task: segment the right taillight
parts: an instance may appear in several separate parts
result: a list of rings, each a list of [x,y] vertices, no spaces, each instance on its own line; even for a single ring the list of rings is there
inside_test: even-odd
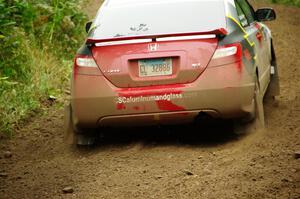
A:
[[[74,74],[91,75],[102,75],[102,74],[97,64],[92,56],[86,55],[78,55],[75,57],[74,64]]]
[[[219,46],[216,50],[213,56],[209,65],[209,66],[213,67],[214,66],[219,66],[233,63],[237,62],[241,62],[242,58],[242,47],[240,43],[233,43],[235,44],[230,44],[222,46]]]

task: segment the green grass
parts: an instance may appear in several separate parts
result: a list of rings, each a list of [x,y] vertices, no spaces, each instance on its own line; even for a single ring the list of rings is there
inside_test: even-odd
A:
[[[269,0],[273,3],[278,3],[282,4],[295,6],[300,7],[300,0]]]
[[[28,118],[35,112],[40,110],[51,95],[61,99],[68,86],[73,56],[83,39],[84,35],[84,24],[88,18],[83,14],[78,0],[12,0],[8,1],[4,0],[0,0],[0,132],[11,136],[14,128],[19,127],[21,122]]]
[[[30,116],[32,112],[40,109],[43,102],[47,102],[50,95],[62,99],[64,91],[68,88],[68,82],[71,63],[70,61],[63,61],[50,54],[32,48],[27,56],[29,64],[31,65],[30,77],[25,81],[15,81],[8,78],[2,78],[0,81],[1,92],[0,105],[0,113],[1,129],[6,135],[11,135],[13,127],[18,127],[20,122]]]

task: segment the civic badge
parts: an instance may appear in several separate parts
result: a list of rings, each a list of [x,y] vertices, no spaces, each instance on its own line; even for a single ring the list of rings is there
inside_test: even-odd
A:
[[[157,51],[159,46],[158,43],[152,43],[148,45],[148,50],[151,51]]]
[[[193,63],[192,66],[194,68],[199,68],[201,65],[201,63]]]

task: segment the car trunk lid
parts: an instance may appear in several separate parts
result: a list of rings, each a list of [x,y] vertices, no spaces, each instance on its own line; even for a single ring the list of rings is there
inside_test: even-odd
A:
[[[218,41],[215,34],[210,34],[206,35],[196,35],[168,37],[164,37],[148,39],[141,38],[127,40],[111,41],[103,41],[95,44],[91,48],[93,56],[97,64],[104,75],[111,83],[120,88],[151,86],[174,84],[181,84],[190,83],[196,80],[206,68],[214,53],[217,47]]]

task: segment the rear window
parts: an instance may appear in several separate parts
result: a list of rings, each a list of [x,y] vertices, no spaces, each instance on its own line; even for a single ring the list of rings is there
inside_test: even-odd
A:
[[[199,32],[203,32],[210,31],[221,28],[226,28],[225,9],[223,0],[109,0],[111,1],[106,1],[100,9],[94,21],[94,25],[95,29],[90,33],[89,38],[96,39],[106,39],[120,37],[127,37],[168,34]]]

